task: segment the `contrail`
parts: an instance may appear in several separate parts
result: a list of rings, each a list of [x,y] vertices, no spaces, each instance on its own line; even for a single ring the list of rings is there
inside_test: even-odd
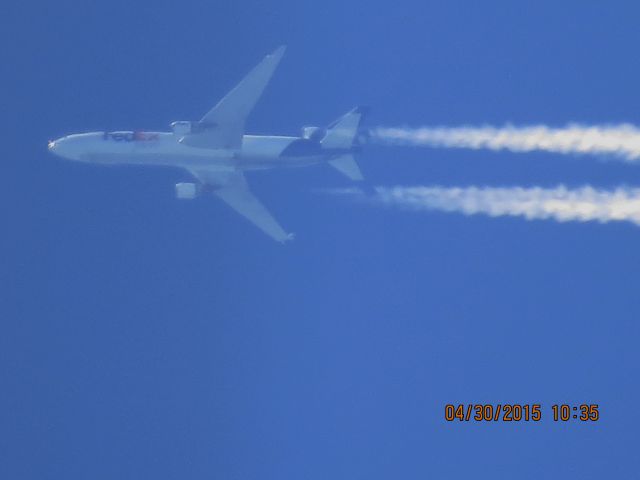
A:
[[[557,153],[570,154],[608,155],[632,162],[640,160],[640,128],[629,124],[605,126],[588,126],[576,124],[571,124],[563,128],[553,128],[542,125],[519,127],[509,125],[502,127],[485,126],[402,128],[377,127],[370,131],[371,139],[383,144],[475,149],[506,150],[517,152],[544,151]]]
[[[332,193],[351,195],[366,201],[419,210],[437,210],[447,212],[456,212],[468,215],[483,214],[493,217],[504,216],[521,216],[529,220],[536,219],[552,219],[559,222],[576,221],[597,221],[602,222],[625,221],[640,225],[640,188],[618,188],[614,190],[599,190],[589,186],[576,189],[569,189],[564,186],[548,189],[538,187],[528,188],[515,187],[505,188],[483,187],[459,187],[449,188],[437,186],[398,187],[376,187],[374,196],[368,197],[359,189],[332,190]]]

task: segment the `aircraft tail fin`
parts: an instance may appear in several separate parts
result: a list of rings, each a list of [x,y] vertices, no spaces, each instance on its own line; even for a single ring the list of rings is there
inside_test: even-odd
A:
[[[362,106],[355,108],[338,119],[328,126],[326,130],[327,132],[321,142],[323,149],[351,149],[356,143],[357,145],[360,124],[368,109]]]
[[[329,164],[341,173],[350,179],[356,181],[360,181],[364,180],[364,178],[357,163],[356,162],[352,154],[346,154],[338,157],[329,161]]]
[[[368,110],[366,107],[357,107],[335,121],[326,128],[326,133],[324,137],[321,141],[322,148],[329,150],[333,149],[338,150],[342,150],[339,155],[329,161],[329,164],[341,173],[350,179],[356,181],[361,181],[364,179],[359,167],[354,158],[354,153],[357,152],[359,147],[360,125]]]

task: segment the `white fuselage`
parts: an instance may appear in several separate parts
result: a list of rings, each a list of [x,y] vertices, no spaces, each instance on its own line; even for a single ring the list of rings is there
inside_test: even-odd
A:
[[[298,137],[244,135],[240,148],[234,150],[201,148],[190,146],[180,142],[177,135],[167,132],[143,132],[120,131],[116,132],[96,132],[68,135],[49,143],[49,150],[56,155],[71,160],[112,165],[125,164],[156,166],[171,166],[189,169],[228,170],[255,170],[279,167],[288,167],[312,165],[330,159],[334,153],[330,150],[323,150],[318,142]]]

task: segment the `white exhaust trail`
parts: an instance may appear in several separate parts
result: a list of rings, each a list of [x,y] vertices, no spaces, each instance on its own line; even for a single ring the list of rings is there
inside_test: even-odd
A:
[[[419,210],[435,210],[447,212],[457,212],[467,215],[484,214],[492,217],[507,216],[521,216],[528,220],[539,219],[552,219],[559,222],[576,221],[584,222],[589,221],[607,222],[614,221],[625,221],[640,225],[640,188],[619,188],[612,190],[599,190],[589,186],[576,189],[569,189],[564,186],[548,189],[538,187],[528,188],[515,187],[507,188],[481,187],[461,187],[447,188],[438,186],[398,187],[375,187],[375,196],[367,197],[358,189],[333,190],[332,193],[353,195],[359,198],[387,205]]]
[[[629,124],[605,126],[587,126],[576,124],[571,124],[563,128],[553,128],[542,125],[524,127],[506,126],[502,127],[482,126],[446,127],[398,128],[378,127],[370,131],[371,139],[381,144],[455,148],[501,150],[517,152],[543,151],[566,154],[608,155],[631,162],[640,161],[640,128]]]

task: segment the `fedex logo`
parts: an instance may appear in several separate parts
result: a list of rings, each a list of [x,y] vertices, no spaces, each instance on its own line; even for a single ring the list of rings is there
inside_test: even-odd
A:
[[[104,132],[103,139],[106,140],[110,140],[122,142],[145,141],[157,140],[159,137],[157,133],[153,133],[137,131],[132,132],[128,131],[126,132]]]

